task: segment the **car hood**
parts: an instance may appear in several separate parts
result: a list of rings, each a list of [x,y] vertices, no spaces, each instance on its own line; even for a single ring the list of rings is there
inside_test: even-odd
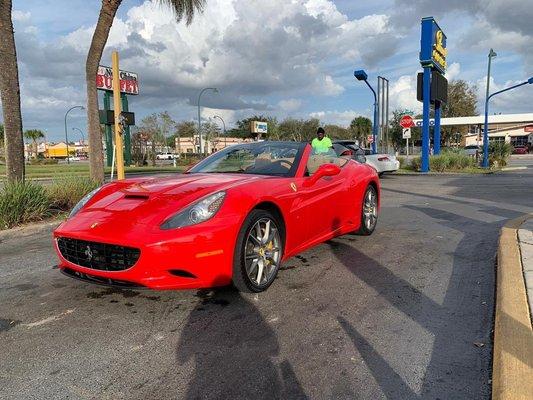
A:
[[[99,226],[94,232],[111,229],[115,232],[125,234],[138,225],[157,227],[166,219],[197,200],[212,193],[229,189],[235,186],[253,182],[265,178],[257,175],[231,174],[181,174],[176,176],[139,179],[132,179],[114,182],[106,185],[72,218],[66,221],[61,228],[71,232],[82,231],[91,226]]]

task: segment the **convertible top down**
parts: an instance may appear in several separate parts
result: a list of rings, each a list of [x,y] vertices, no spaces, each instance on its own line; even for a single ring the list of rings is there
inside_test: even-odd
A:
[[[291,142],[255,142],[228,147],[208,157],[183,174],[161,177],[127,179],[106,184],[82,199],[63,223],[53,232],[61,271],[69,276],[97,283],[158,289],[186,289],[219,286],[233,283],[239,290],[257,292],[265,290],[273,282],[282,261],[326,240],[351,232],[370,235],[376,226],[380,192],[379,180],[374,168],[331,153],[313,154],[310,144]]]

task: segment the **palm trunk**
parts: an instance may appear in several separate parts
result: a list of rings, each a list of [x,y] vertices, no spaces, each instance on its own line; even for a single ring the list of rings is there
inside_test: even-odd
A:
[[[90,172],[90,177],[101,184],[104,180],[103,149],[99,118],[98,98],[96,86],[96,77],[98,68],[109,34],[115,15],[122,0],[102,0],[102,5],[96,27],[92,39],[86,62],[87,109],[89,150]]]
[[[4,123],[4,139],[6,163],[6,173],[8,181],[23,180],[25,172],[24,155],[24,149],[20,100],[20,92],[16,51],[13,26],[11,17],[12,13],[12,0],[0,0],[0,92],[2,104]]]

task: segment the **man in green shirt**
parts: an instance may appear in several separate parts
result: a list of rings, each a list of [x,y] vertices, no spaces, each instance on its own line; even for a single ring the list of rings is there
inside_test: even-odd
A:
[[[317,137],[313,139],[311,144],[313,149],[313,153],[318,154],[323,153],[327,153],[334,147],[329,137],[325,136],[325,130],[320,126],[317,130]]]

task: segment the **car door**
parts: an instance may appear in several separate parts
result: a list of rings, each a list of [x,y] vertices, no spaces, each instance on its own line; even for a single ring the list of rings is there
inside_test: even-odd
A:
[[[339,175],[322,177],[313,184],[308,186],[304,183],[300,192],[301,199],[308,225],[308,233],[309,241],[314,241],[327,236],[336,231],[346,223],[347,214],[345,207],[347,202],[348,186],[348,175],[344,165],[349,161],[332,154],[325,156],[310,156],[308,161],[307,170],[307,176],[303,180],[308,179],[315,173],[319,166],[328,163],[338,164],[341,168]]]

